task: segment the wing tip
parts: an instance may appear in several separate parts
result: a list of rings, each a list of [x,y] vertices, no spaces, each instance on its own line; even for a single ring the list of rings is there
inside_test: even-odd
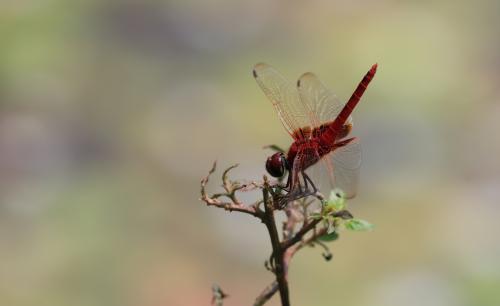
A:
[[[270,67],[269,65],[263,62],[258,62],[260,63],[255,64],[252,71],[254,78],[257,78],[258,76],[258,75],[257,71],[261,71]]]
[[[302,84],[303,86],[303,82],[304,80],[316,78],[316,75],[314,73],[310,72],[305,72],[307,73],[302,74],[297,81],[297,87],[301,87]]]

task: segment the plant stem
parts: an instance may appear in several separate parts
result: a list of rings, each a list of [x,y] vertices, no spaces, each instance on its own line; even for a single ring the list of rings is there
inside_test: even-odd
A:
[[[288,284],[286,276],[286,270],[284,264],[284,249],[282,248],[275,222],[274,214],[273,201],[269,199],[269,192],[265,187],[263,190],[264,205],[265,209],[263,221],[265,224],[268,230],[272,245],[274,261],[275,263],[275,270],[276,280],[278,284],[282,306],[290,306]]]
[[[293,237],[288,240],[284,241],[281,246],[282,249],[285,250],[301,240],[304,236],[306,234],[316,226],[321,221],[320,219],[316,219],[306,225],[296,233]]]
[[[265,304],[278,290],[278,284],[276,280],[275,280],[263,290],[261,294],[257,297],[253,305],[254,306],[261,306]]]

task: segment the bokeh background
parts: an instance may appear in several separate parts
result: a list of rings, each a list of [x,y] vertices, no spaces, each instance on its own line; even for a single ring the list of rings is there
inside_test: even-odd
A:
[[[389,1],[227,1],[124,1],[2,0],[0,6],[0,305],[115,305],[146,306],[209,305],[212,283],[217,283],[231,295],[225,305],[248,305],[273,278],[262,266],[271,249],[264,227],[252,218],[207,207],[199,201],[199,182],[216,158],[221,167],[240,162],[234,178],[259,179],[264,172],[263,162],[268,154],[261,146],[274,143],[285,147],[291,142],[271,107],[251,76],[251,67],[260,60],[270,63],[293,81],[304,71],[313,71],[343,99],[347,99],[367,69],[377,61],[380,70],[355,113],[355,135],[361,138],[364,154],[359,196],[349,203],[354,214],[377,225],[370,233],[345,233],[332,246],[334,261],[324,262],[318,249],[306,249],[295,256],[290,273],[291,298],[294,305],[355,305],[360,306],[433,305],[500,305],[500,2],[495,0]],[[268,305],[279,305],[277,296]]]

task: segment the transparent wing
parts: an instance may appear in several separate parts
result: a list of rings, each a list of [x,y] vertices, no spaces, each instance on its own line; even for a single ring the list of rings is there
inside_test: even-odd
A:
[[[356,194],[359,181],[359,172],[361,164],[362,154],[360,145],[356,139],[343,147],[337,148],[333,152],[322,158],[320,162],[308,169],[308,171],[312,179],[316,183],[316,187],[326,196],[335,188],[338,188],[345,192],[347,198],[353,198]]]
[[[295,189],[301,183],[305,188],[306,184],[309,190],[313,187],[308,184],[310,183],[304,181],[299,178],[303,177],[299,174],[304,170],[310,175],[310,170],[321,158],[319,153],[316,148],[307,143],[300,148],[295,157],[293,162],[293,166],[291,171],[292,179],[292,189]],[[316,187],[316,182],[311,175],[310,177],[314,184]]]
[[[298,134],[294,133],[302,129],[307,131],[311,131],[312,124],[308,115],[308,108],[301,100],[297,88],[272,67],[264,63],[260,63],[254,66],[253,74],[258,84],[275,108],[285,128],[291,136],[295,138]]]
[[[333,178],[330,174],[331,183],[334,188],[339,188],[345,192],[347,198],[353,198],[356,194],[359,181],[359,174],[362,158],[362,152],[361,147],[357,139],[354,139],[353,141],[342,147],[336,149],[325,158],[325,160],[329,169],[329,173],[333,173]]]
[[[300,184],[301,184],[299,175],[302,170],[302,166],[305,161],[307,157],[302,150],[299,150],[296,155],[293,164],[293,166],[289,174],[290,176],[291,174],[291,180],[290,193],[292,193],[298,189]]]
[[[342,103],[331,90],[330,90],[319,80],[315,74],[308,72],[305,73],[298,79],[297,84],[298,91],[301,99],[308,109],[308,114],[314,127],[318,127],[324,124],[335,120],[335,119],[342,109],[345,103]],[[353,118],[349,117],[346,123],[351,123]]]

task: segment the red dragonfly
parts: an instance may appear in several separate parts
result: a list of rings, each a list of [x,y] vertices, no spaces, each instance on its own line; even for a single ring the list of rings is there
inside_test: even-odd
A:
[[[363,78],[348,101],[344,104],[329,90],[324,85],[314,74],[309,72],[302,75],[294,86],[276,70],[267,64],[259,63],[254,66],[253,74],[260,87],[272,103],[283,125],[294,140],[287,153],[278,152],[269,157],[266,162],[266,170],[274,177],[281,177],[288,171],[288,179],[284,190],[288,192],[286,200],[291,201],[317,192],[317,188],[305,171],[307,169],[321,160],[328,175],[331,185],[341,189],[345,194],[346,198],[351,198],[355,196],[361,160],[361,150],[356,137],[347,138],[352,128],[352,121],[351,114],[376,73],[377,64],[373,65]]]

